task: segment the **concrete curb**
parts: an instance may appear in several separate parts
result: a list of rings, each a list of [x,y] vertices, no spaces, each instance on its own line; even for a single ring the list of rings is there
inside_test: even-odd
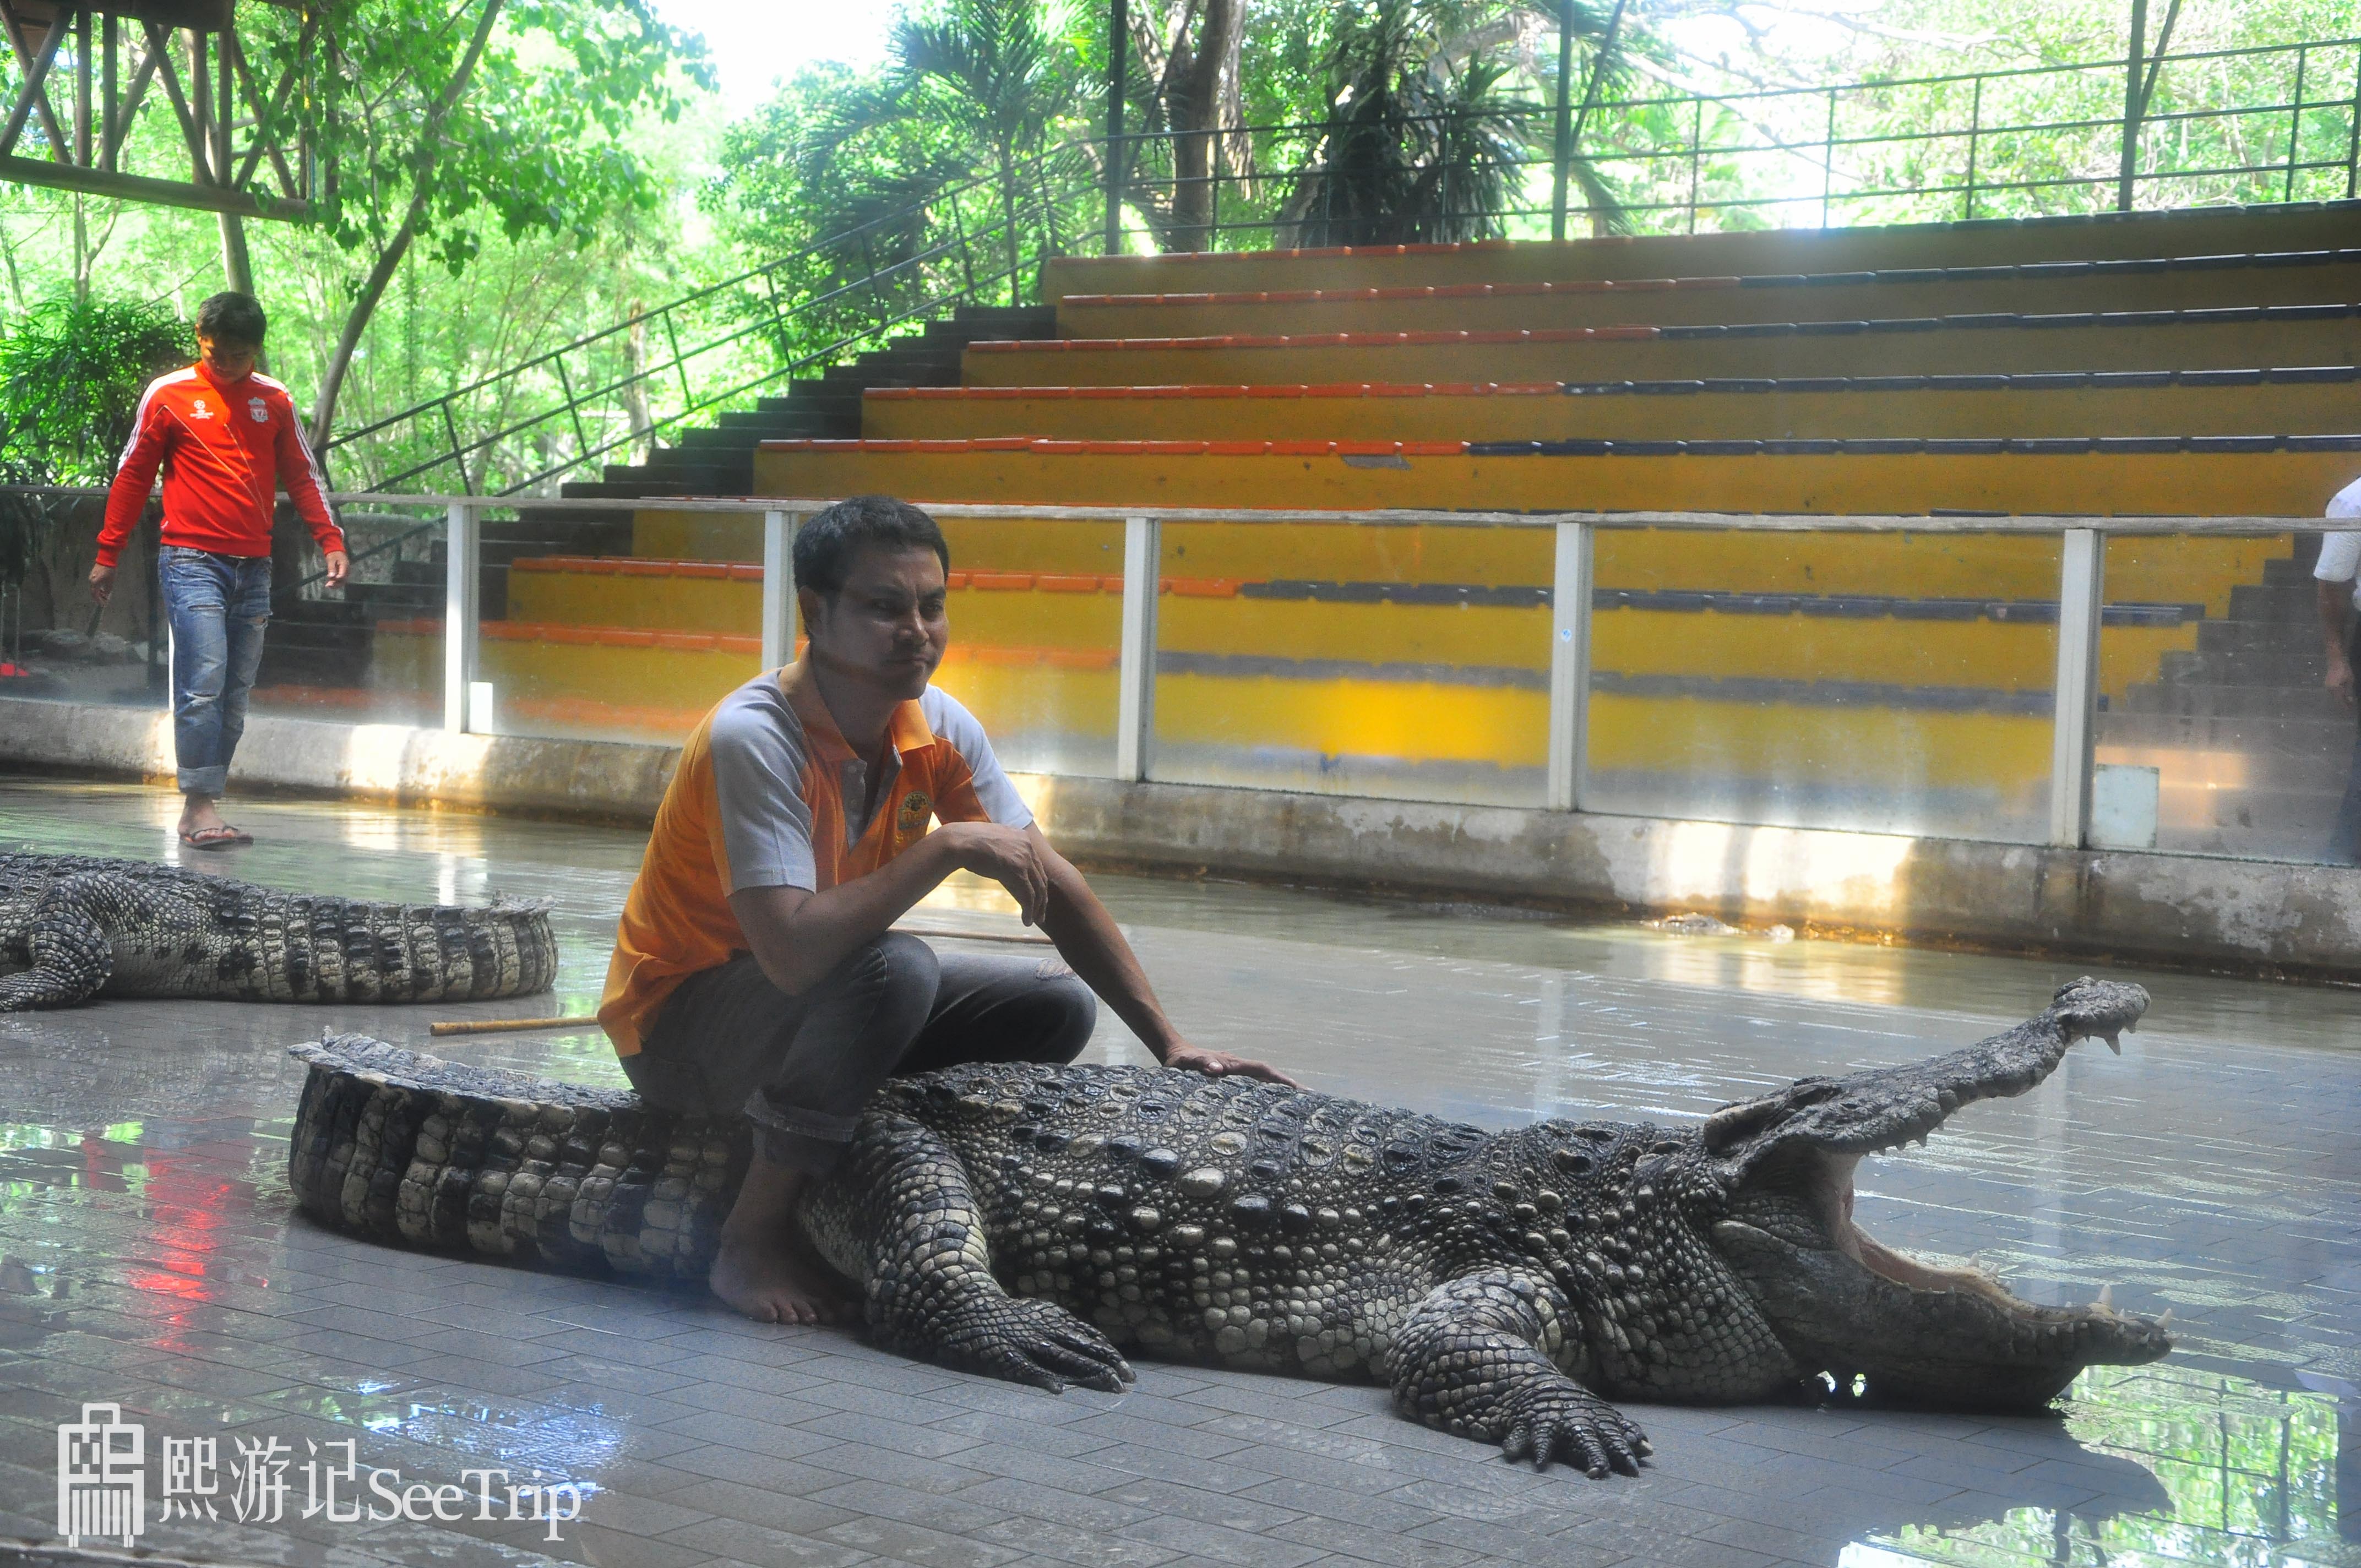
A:
[[[1922,942],[2066,953],[2361,981],[2361,870],[2147,853],[2072,851],[1958,840],[1032,775],[1016,780],[1060,849],[1086,861],[1323,884],[1420,892],[1631,912],[1703,911],[1734,924],[1784,924]],[[652,820],[679,752],[664,745],[446,734],[440,730],[255,716],[232,777],[236,786],[645,824]],[[0,766],[170,780],[170,718],[157,710],[0,698]]]
[[[644,823],[652,820],[678,755],[676,747],[461,734],[396,725],[351,724],[252,714],[232,773],[232,787],[292,790],[304,793]],[[159,709],[0,698],[0,765],[170,781],[175,772],[170,714]]]

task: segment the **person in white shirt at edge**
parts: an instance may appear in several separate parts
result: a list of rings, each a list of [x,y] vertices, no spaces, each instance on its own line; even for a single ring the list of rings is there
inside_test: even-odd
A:
[[[2356,699],[2356,674],[2361,672],[2361,626],[2356,626],[2356,613],[2361,611],[2361,532],[2326,532],[2314,574],[2318,583],[2318,607],[2325,643],[2327,688],[2337,695],[2347,710],[2361,715],[2361,699]],[[2357,733],[2345,790],[2327,849],[2328,860],[2340,864],[2361,864],[2361,733]],[[2325,510],[2329,521],[2361,519],[2361,479],[2337,493]]]

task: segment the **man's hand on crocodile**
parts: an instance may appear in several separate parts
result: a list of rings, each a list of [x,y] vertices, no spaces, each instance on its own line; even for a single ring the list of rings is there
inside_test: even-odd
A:
[[[1164,1067],[1200,1073],[1211,1077],[1234,1077],[1256,1079],[1301,1089],[1301,1082],[1268,1064],[1228,1053],[1194,1047],[1184,1043],[1169,1049],[1162,1058]]]

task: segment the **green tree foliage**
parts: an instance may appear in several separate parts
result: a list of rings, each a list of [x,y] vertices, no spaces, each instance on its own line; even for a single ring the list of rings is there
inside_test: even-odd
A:
[[[336,11],[321,47],[313,117],[324,177],[315,224],[354,266],[342,330],[322,373],[312,422],[315,440],[325,440],[355,348],[413,245],[455,277],[482,252],[488,228],[513,242],[533,233],[588,245],[617,214],[653,209],[663,196],[628,137],[646,115],[670,121],[683,107],[675,70],[709,85],[709,71],[691,39],[659,22],[644,0],[359,0]],[[301,67],[296,17],[259,20],[249,48],[276,71]]]
[[[1379,0],[1347,18],[1332,50],[1323,134],[1277,217],[1275,240],[1285,247],[1461,241],[1502,233],[1504,215],[1521,184],[1537,103],[1507,90],[1512,64],[1491,49],[1453,49],[1482,16],[1478,8],[1447,0]]]
[[[166,304],[99,293],[77,294],[69,288],[12,314],[0,339],[0,481],[14,486],[104,486],[127,438],[141,392],[154,376],[193,360],[197,349],[189,325]],[[96,531],[94,499],[13,491],[0,495],[0,583],[32,586],[49,607],[38,620],[54,621],[60,596],[55,579],[61,558],[75,572],[86,570]]]
[[[1069,159],[1045,169],[1051,149],[1082,130],[1089,97],[1079,49],[1059,13],[1023,0],[949,0],[937,10],[899,18],[884,68],[863,73],[831,62],[804,67],[759,112],[722,131],[701,203],[741,252],[766,263],[763,278],[737,293],[738,313],[769,336],[783,366],[833,356],[873,343],[896,322],[933,313],[955,298],[1017,302],[1031,287],[1037,258],[1081,229],[1093,174]]]
[[[893,27],[888,68],[880,77],[848,82],[809,121],[797,151],[798,172],[810,190],[838,189],[840,174],[874,170],[877,162],[856,149],[872,136],[883,137],[887,163],[903,180],[870,194],[930,202],[952,186],[989,178],[998,199],[1001,248],[1005,256],[1012,303],[1019,288],[1021,169],[1045,153],[1049,137],[1079,107],[1080,80],[1075,53],[1062,35],[1059,11],[1036,0],[947,0],[938,12],[903,14]],[[913,126],[921,126],[928,157],[909,159]]]
[[[16,483],[104,486],[111,477],[115,459],[126,441],[141,391],[154,376],[191,362],[197,351],[192,328],[165,304],[101,294],[81,299],[62,293],[14,318],[0,343],[0,457]]]

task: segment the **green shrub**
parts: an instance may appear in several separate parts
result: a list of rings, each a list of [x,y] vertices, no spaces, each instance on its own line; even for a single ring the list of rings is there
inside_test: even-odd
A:
[[[17,319],[0,340],[0,466],[12,482],[104,486],[126,439],[141,392],[154,376],[194,360],[196,350],[192,328],[160,302],[94,296],[82,301],[67,296],[44,301]]]

